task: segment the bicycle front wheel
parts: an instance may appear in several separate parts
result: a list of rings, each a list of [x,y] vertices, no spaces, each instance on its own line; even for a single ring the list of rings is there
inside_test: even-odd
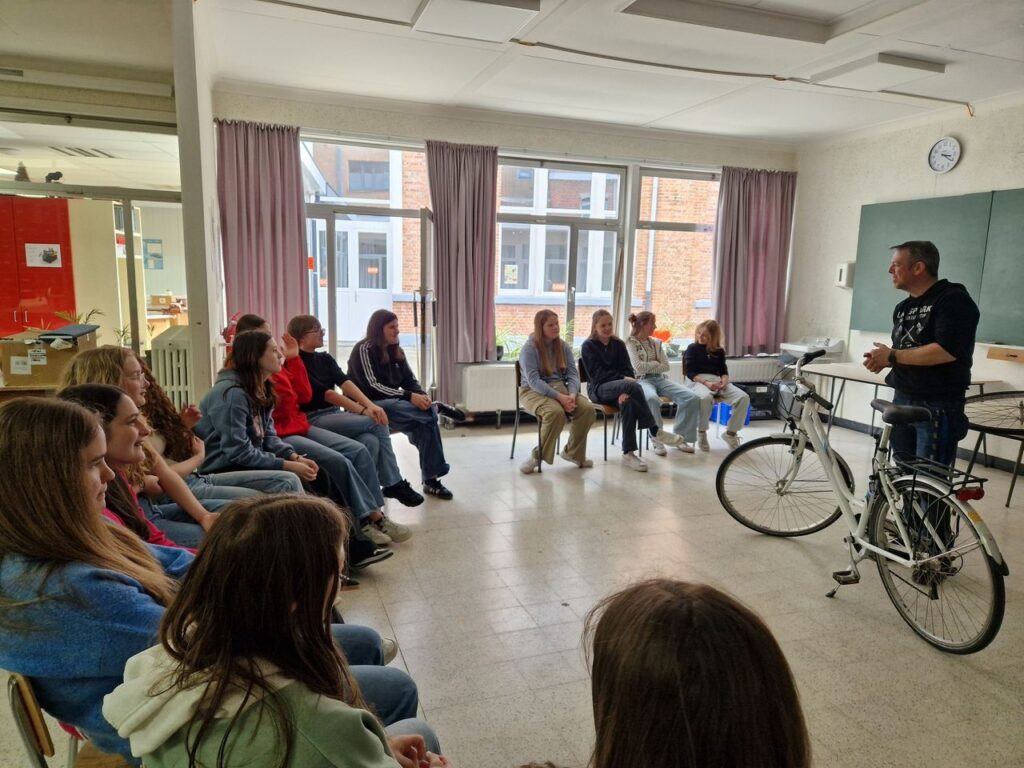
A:
[[[795,439],[783,436],[771,436],[750,441],[730,453],[719,467],[716,480],[718,498],[729,514],[746,527],[768,535],[791,537],[814,533],[835,522],[841,513],[821,459],[809,443],[798,454]],[[850,469],[838,454],[834,454],[844,482],[852,493],[854,484]]]
[[[996,635],[1003,619],[1005,604],[1004,577],[982,545],[962,503],[938,490],[906,477],[893,484],[900,500],[898,508],[893,508],[883,495],[876,496],[870,512],[869,533],[872,543],[897,555],[924,561],[913,567],[879,555],[875,558],[883,586],[900,615],[918,635],[941,650],[957,654],[973,653],[986,647]],[[902,519],[909,538],[904,540],[896,524],[897,517]]]

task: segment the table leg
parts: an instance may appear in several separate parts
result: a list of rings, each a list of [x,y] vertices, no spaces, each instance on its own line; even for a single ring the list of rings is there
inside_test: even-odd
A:
[[[1013,467],[1013,474],[1006,502],[1005,507],[1009,507],[1012,497],[1016,481],[1021,467],[1022,455],[1024,455],[1024,439],[1020,439],[1020,446],[1015,463]]]
[[[830,400],[833,404],[833,408],[829,415],[829,421],[826,433],[826,437],[830,437],[831,430],[835,417],[844,394],[846,381],[845,379],[840,379],[839,397],[833,397],[834,393],[836,378],[833,376],[830,391]]]

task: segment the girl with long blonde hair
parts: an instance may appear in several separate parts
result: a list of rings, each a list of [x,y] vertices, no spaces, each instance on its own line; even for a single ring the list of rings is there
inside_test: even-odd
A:
[[[97,417],[79,404],[39,398],[21,398],[0,405],[0,543],[0,667],[29,676],[41,705],[47,713],[80,729],[100,750],[130,756],[127,745],[103,718],[100,710],[103,697],[121,682],[125,660],[152,645],[163,610],[193,558],[186,550],[147,546],[128,529],[105,522],[102,515],[107,486],[114,476],[105,462],[106,441]]]
[[[699,323],[695,330],[695,342],[689,345],[684,353],[683,368],[691,389],[700,399],[700,421],[698,430],[698,445],[702,451],[710,451],[707,432],[714,399],[732,406],[726,430],[721,439],[733,450],[740,444],[739,431],[744,425],[750,402],[748,394],[729,382],[729,376],[724,347],[724,338],[719,324],[713,318]]]
[[[570,437],[559,456],[581,468],[594,466],[592,460],[586,457],[586,440],[596,415],[593,405],[580,391],[580,378],[570,345],[561,339],[558,315],[553,310],[545,309],[535,313],[534,332],[521,351],[519,361],[523,380],[520,389],[520,402],[525,409],[541,421],[541,446],[532,450],[531,457],[519,467],[524,474],[530,474],[537,470],[542,460],[549,464],[553,463],[558,438],[567,420],[572,422]]]

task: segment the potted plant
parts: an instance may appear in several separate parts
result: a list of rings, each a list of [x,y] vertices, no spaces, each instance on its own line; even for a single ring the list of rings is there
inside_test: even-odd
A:
[[[507,326],[502,326],[495,329],[496,360],[500,361],[503,359],[505,351],[511,349],[511,329]]]

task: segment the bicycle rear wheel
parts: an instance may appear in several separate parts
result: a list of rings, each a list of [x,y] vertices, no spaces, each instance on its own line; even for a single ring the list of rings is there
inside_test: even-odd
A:
[[[748,442],[730,453],[719,467],[716,480],[718,498],[729,514],[746,527],[768,535],[787,537],[806,535],[821,530],[834,522],[841,513],[821,460],[809,443],[800,455],[794,453],[795,439],[783,436],[771,436]],[[852,493],[854,484],[850,469],[838,454],[834,454],[844,481]]]
[[[973,653],[986,647],[996,635],[1002,623],[1005,606],[1004,577],[982,545],[962,503],[938,490],[907,478],[895,482],[894,486],[902,501],[899,509],[894,509],[883,495],[876,496],[870,512],[869,535],[874,545],[905,557],[912,551],[915,559],[934,558],[912,567],[878,555],[875,559],[884,588],[900,615],[919,636],[941,650],[957,654]],[[903,518],[909,540],[903,542],[896,523],[897,515]]]

